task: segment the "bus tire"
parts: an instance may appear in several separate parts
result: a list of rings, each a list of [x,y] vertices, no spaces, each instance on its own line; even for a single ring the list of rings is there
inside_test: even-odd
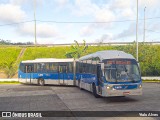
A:
[[[45,85],[44,81],[45,80],[41,78],[39,79],[38,80],[38,85],[40,86],[44,86]]]
[[[93,83],[92,87],[93,91],[93,95],[97,98],[101,97],[97,94],[95,83],[94,85]]]

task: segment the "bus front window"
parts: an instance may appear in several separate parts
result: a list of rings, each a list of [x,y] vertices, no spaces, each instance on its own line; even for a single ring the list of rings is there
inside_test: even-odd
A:
[[[104,71],[105,77],[108,82],[135,82],[140,80],[140,75],[138,66],[136,62],[132,60],[109,60],[105,65],[105,69]]]

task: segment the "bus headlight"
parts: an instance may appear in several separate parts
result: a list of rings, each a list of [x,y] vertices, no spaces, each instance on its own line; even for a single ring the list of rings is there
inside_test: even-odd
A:
[[[141,85],[140,83],[139,88],[142,88],[142,84]]]
[[[106,87],[108,91],[109,90],[112,88],[109,86]]]

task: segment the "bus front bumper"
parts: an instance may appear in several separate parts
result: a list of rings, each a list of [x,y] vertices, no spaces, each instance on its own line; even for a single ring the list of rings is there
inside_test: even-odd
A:
[[[109,89],[111,90],[106,89],[106,87],[102,88],[104,89],[102,93],[102,96],[107,96],[105,97],[110,96],[122,96],[135,95],[142,95],[142,88],[133,89],[125,90],[115,90]]]

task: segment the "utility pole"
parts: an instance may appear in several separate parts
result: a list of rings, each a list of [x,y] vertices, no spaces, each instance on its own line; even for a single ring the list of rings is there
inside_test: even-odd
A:
[[[36,30],[36,0],[34,0],[34,31],[35,41],[35,45],[37,45],[37,41]]]
[[[138,0],[137,1],[137,14],[136,27],[136,56],[138,62]]]
[[[144,31],[143,42],[145,42],[145,16],[146,6],[144,9]]]

